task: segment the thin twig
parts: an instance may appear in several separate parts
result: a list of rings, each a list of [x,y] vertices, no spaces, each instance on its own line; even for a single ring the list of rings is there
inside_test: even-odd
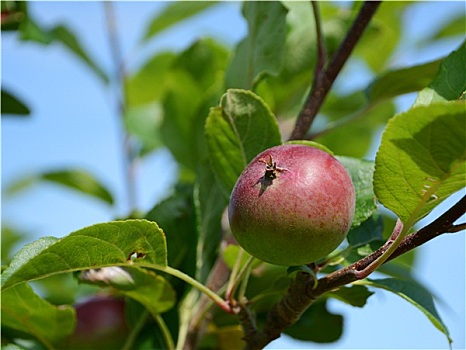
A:
[[[317,54],[316,65],[314,72],[314,76],[313,85],[311,90],[315,90],[315,86],[318,86],[322,84],[322,80],[325,72],[324,69],[326,58],[326,53],[325,40],[323,36],[321,20],[320,13],[317,1],[311,0],[311,4],[313,9],[316,33]]]
[[[137,209],[136,184],[134,170],[134,157],[129,135],[125,130],[125,124],[124,120],[126,111],[126,106],[124,93],[125,79],[126,75],[124,61],[121,53],[120,42],[118,35],[116,17],[112,1],[106,1],[103,3],[105,11],[107,32],[113,63],[115,68],[115,72],[117,95],[117,107],[121,132],[122,145],[122,149],[124,168],[123,167],[129,210],[130,213]]]
[[[327,66],[321,80],[314,83],[312,88],[298,117],[293,131],[289,140],[303,139],[307,133],[333,83],[353,50],[380,4],[380,1],[366,1],[361,8],[353,24],[339,48]]]

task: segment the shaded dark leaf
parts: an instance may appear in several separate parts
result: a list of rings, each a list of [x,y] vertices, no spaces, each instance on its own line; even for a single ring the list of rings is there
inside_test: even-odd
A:
[[[2,89],[1,92],[1,112],[2,116],[5,114],[9,114],[19,116],[26,116],[30,114],[30,110],[28,106],[22,101],[17,97],[6,91]]]
[[[328,343],[337,341],[341,337],[343,330],[343,316],[338,314],[334,314],[328,311],[326,299],[316,302],[309,307],[295,324],[285,330],[285,334],[286,334],[296,339],[321,343]]]

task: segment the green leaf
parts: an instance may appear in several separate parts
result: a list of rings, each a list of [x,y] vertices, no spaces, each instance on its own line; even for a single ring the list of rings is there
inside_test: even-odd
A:
[[[354,54],[363,58],[365,63],[375,72],[379,72],[386,67],[402,36],[402,22],[403,14],[410,2],[392,2],[388,4],[383,3],[373,17],[357,46],[355,47]],[[363,2],[355,2],[353,6],[360,8]]]
[[[419,94],[415,102],[415,106],[420,105],[427,105],[436,102],[458,100],[466,90],[465,65],[466,67],[466,41],[464,41],[458,50],[452,52],[442,61],[440,68],[434,80],[430,83],[428,87],[422,90]]]
[[[351,177],[355,189],[356,199],[356,207],[352,225],[352,227],[356,227],[369,218],[377,210],[377,206],[375,202],[375,196],[372,183],[373,182],[374,164],[372,161],[363,160],[349,157],[337,156],[336,158],[345,168]]]
[[[16,229],[10,226],[3,224],[1,228],[1,261],[2,265],[6,264],[11,258],[12,247],[23,238],[24,234]]]
[[[259,314],[266,314],[272,307],[285,294],[289,287],[292,277],[288,275],[288,267],[270,264],[263,262],[252,272],[248,281],[247,290],[246,294],[251,302],[251,307]]]
[[[243,2],[243,14],[248,24],[248,36],[237,45],[234,57],[226,73],[226,88],[238,88],[251,89],[264,74],[278,74],[283,64],[284,58],[286,34],[287,27],[286,20],[287,9],[283,6],[281,2]]]
[[[383,238],[384,222],[383,218],[380,214],[376,212],[359,226],[351,228],[347,235],[348,247],[337,254],[333,260],[337,263],[342,263],[346,266],[360,260],[360,259],[369,255],[381,247],[385,243],[386,239]],[[343,263],[340,258],[345,258]]]
[[[462,102],[449,102],[416,107],[397,115],[389,121],[383,134],[381,144],[376,157],[376,169],[374,175],[374,189],[378,199],[384,206],[391,210],[409,227],[426,215],[446,198],[466,185],[466,179],[464,175],[466,156],[466,125],[465,120],[466,104]]]
[[[33,176],[23,178],[10,185],[7,191],[9,195],[11,195],[41,181],[45,181],[61,185],[101,200],[109,204],[113,204],[113,198],[111,194],[102,183],[101,183],[92,175],[84,170],[76,169],[68,169],[64,170],[60,170],[47,172]]]
[[[324,105],[325,114],[331,121],[321,131],[317,130],[311,137],[316,141],[323,144],[332,150],[336,154],[360,158],[365,157],[370,148],[373,143],[374,136],[379,132],[381,126],[385,124],[387,120],[393,116],[395,112],[394,104],[389,99],[380,103],[369,103],[366,100],[362,91],[345,96],[333,98]]]
[[[161,133],[165,144],[169,149],[177,161],[189,169],[195,171],[200,159],[202,159],[205,147],[199,143],[200,139],[204,142],[199,135],[203,135],[203,128],[208,109],[205,105],[204,92],[191,76],[184,72],[178,71],[173,76],[178,81],[169,88],[163,100],[164,119],[161,128]]]
[[[197,40],[177,57],[173,64],[173,70],[181,70],[190,75],[193,79],[208,95],[213,88],[217,94],[223,83],[224,71],[228,62],[229,51],[224,46],[209,38]]]
[[[106,74],[101,67],[98,66],[91,58],[85,50],[81,44],[78,39],[69,29],[62,25],[59,25],[52,29],[50,33],[54,40],[59,41],[87,65],[103,82],[107,84],[109,80]]]
[[[244,266],[251,256],[238,245],[234,244],[230,244],[222,250],[222,257],[224,260],[226,265],[232,270],[234,268],[240,253],[241,255],[241,261],[239,265],[239,270]],[[264,263],[256,258],[252,265],[253,269],[254,268]]]
[[[140,143],[140,152],[141,156],[149,153],[162,145],[162,138],[160,132],[160,126],[162,123],[162,109],[158,103],[150,103],[150,104],[131,106],[130,104],[126,109],[124,118],[126,130],[129,134],[134,135]]]
[[[10,93],[2,89],[1,92],[1,113],[2,115],[6,114],[10,114],[20,116],[25,116],[30,114],[30,110],[25,103]]]
[[[192,1],[188,2],[179,2],[169,3],[162,12],[151,21],[144,36],[144,40],[147,40],[172,26],[177,24],[199,13],[212,6],[218,3],[215,1]]]
[[[196,260],[197,272],[196,279],[202,282],[206,280],[211,268],[218,256],[218,251],[223,234],[221,222],[224,211],[228,203],[227,197],[224,194],[220,185],[215,179],[214,175],[208,163],[202,166],[198,173],[198,178],[195,189],[194,197],[198,227],[197,262]]]
[[[384,289],[392,292],[406,300],[415,306],[424,313],[436,328],[446,335],[446,336],[450,345],[452,341],[449,335],[448,330],[442,321],[436,309],[431,293],[420,285],[412,281],[390,278],[384,279],[370,279],[362,280],[361,283],[365,285]]]
[[[196,217],[193,194],[194,189],[192,185],[187,185],[181,184],[176,186],[173,194],[168,198],[158,204],[146,214],[146,219],[157,222],[160,226],[164,227],[166,233],[168,260],[169,266],[179,269],[191,276],[195,276],[196,266],[196,256],[197,234]]]
[[[334,314],[328,311],[326,299],[314,303],[305,311],[299,320],[285,331],[286,334],[296,339],[307,341],[312,341],[318,343],[327,343],[336,341],[341,337],[343,329],[343,316],[338,314]]]
[[[156,223],[143,220],[127,220],[98,224],[76,231],[61,239],[51,238],[41,239],[23,248],[14,258],[11,264],[2,274],[2,291],[21,283],[46,277],[54,274],[112,266],[136,265],[167,267],[167,256],[165,236],[163,232]]]
[[[305,145],[316,148],[322,150],[327,153],[328,153],[333,156],[334,154],[330,149],[323,145],[319,143],[313,141],[307,140],[293,140],[285,142],[285,144],[296,144]]]
[[[384,221],[382,216],[377,213],[375,213],[360,225],[351,229],[348,234],[347,238],[349,245],[353,248],[358,248],[368,244],[374,243],[378,243],[383,242],[383,237],[382,235],[384,227]]]
[[[367,300],[370,296],[375,293],[370,291],[365,286],[359,285],[352,285],[350,288],[345,286],[341,287],[335,291],[330,291],[327,295],[334,298],[353,306],[358,307],[362,307],[366,304]]]
[[[53,40],[53,36],[50,32],[43,28],[30,17],[29,16],[21,22],[19,27],[20,33],[20,39],[24,41],[32,41],[41,44],[46,45],[50,44]]]
[[[242,327],[239,325],[229,325],[225,326],[222,326],[215,328],[214,332],[217,338],[218,343],[215,346],[216,349],[221,350],[242,349],[246,347],[246,343],[244,339],[244,333]]]
[[[194,172],[196,172],[200,161],[207,157],[204,133],[204,126],[210,107],[216,104],[220,96],[218,93],[223,82],[223,71],[226,64],[226,52],[224,48],[211,40],[199,40],[178,56],[173,63],[170,83],[167,87],[163,103],[165,117],[161,129],[163,139],[178,162]]]
[[[28,348],[19,345],[17,344],[9,343],[5,345],[2,345],[2,350],[27,350]]]
[[[267,105],[256,95],[249,91],[230,89],[221,99],[220,107],[212,108],[206,121],[205,129],[206,141],[213,170],[226,196],[228,197],[237,179],[245,167],[257,154],[266,149],[281,144],[281,138],[277,122]]]
[[[55,348],[69,335],[73,332],[76,324],[75,310],[70,306],[56,306],[49,303],[35,294],[29,285],[24,283],[4,291],[2,291],[1,317],[2,328],[6,327],[32,335],[48,348]]]
[[[455,17],[452,17],[447,21],[439,28],[436,31],[429,35],[429,37],[425,39],[426,43],[433,40],[437,40],[454,36],[464,36],[465,23],[466,21],[465,13],[460,11]]]
[[[58,238],[47,236],[48,237],[43,237],[33,242],[26,245],[20,250],[16,253],[8,268],[3,271],[2,276],[1,282],[3,288],[3,284],[8,277],[13,274],[24,265],[28,263],[30,259],[31,259],[37,256],[43,251],[58,241]]]
[[[50,33],[55,41],[56,40],[60,42],[79,58],[105,83],[110,82],[106,74],[101,67],[98,66],[91,58],[85,50],[81,44],[76,36],[65,26],[59,25],[52,29]]]
[[[144,305],[149,312],[155,317],[159,314],[167,311],[173,307],[176,301],[176,294],[169,282],[164,277],[160,276],[153,272],[143,268],[135,267],[105,267],[107,268],[87,270],[80,273],[79,278],[81,282],[88,283],[96,283],[100,285],[113,287],[119,290],[120,292]]]
[[[394,97],[408,93],[418,91],[427,86],[434,78],[440,66],[441,60],[436,60],[430,62],[410,67],[406,67],[385,72],[376,77],[374,81],[369,86],[366,92],[370,101],[375,101]]]
[[[275,76],[268,76],[261,80],[254,89],[269,105],[274,113],[280,118],[293,118],[298,114],[313,78],[313,74],[316,58],[316,29],[312,7],[309,2],[291,1],[281,1],[289,9],[286,17],[287,33],[284,51],[283,66],[279,74]],[[343,39],[348,21],[347,11],[332,2],[319,2],[318,6],[323,21],[322,26],[327,53],[329,59]]]
[[[126,100],[128,105],[132,106],[148,104],[149,103],[160,100],[163,96],[168,83],[169,83],[170,71],[172,64],[176,56],[172,53],[161,53],[154,56],[147,62],[135,73],[127,79],[125,87]]]
[[[18,30],[19,26],[27,19],[28,11],[26,2],[20,1],[1,1],[1,11],[2,15],[1,24],[1,32],[10,31],[14,31]]]

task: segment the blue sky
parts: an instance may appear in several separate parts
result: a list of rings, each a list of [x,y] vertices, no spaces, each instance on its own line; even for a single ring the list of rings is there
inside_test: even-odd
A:
[[[98,202],[51,185],[35,186],[28,191],[10,198],[2,197],[2,222],[12,224],[27,233],[27,241],[48,235],[60,237],[88,225],[111,220],[127,211],[122,175],[119,134],[119,125],[115,115],[114,95],[91,74],[85,66],[60,45],[41,46],[17,41],[12,35],[2,35],[2,85],[26,101],[33,112],[29,119],[5,117],[2,121],[2,188],[25,174],[69,167],[81,167],[93,173],[111,188],[119,205],[110,208]],[[420,311],[398,297],[385,292],[378,292],[362,310],[331,300],[330,307],[332,311],[345,314],[345,331],[340,341],[330,345],[305,344],[285,338],[275,341],[269,348],[333,349],[380,348],[384,349],[447,348],[446,340]],[[246,26],[240,14],[240,4],[233,2],[225,3],[166,33],[155,41],[144,51],[134,50],[148,20],[165,5],[159,2],[115,3],[122,44],[130,69],[136,69],[148,54],[165,49],[181,50],[199,36],[213,36],[232,46],[246,34]],[[416,265],[418,278],[443,300],[437,307],[454,340],[453,349],[465,349],[465,235],[460,233],[438,238],[422,247]],[[109,71],[112,66],[105,29],[104,9],[102,3],[86,2],[35,2],[30,4],[30,11],[39,23],[49,27],[63,22],[75,32],[94,58]],[[433,48],[418,50],[410,44],[413,40],[434,30],[436,25],[456,11],[464,11],[464,2],[415,3],[405,19],[406,31],[403,44],[393,59],[393,65],[414,64],[443,56],[459,45],[459,41],[448,41]],[[138,167],[138,196],[140,208],[144,210],[167,195],[176,178],[176,167],[167,151],[161,150],[143,160]],[[398,100],[400,108],[408,108],[415,96],[409,95]],[[364,67],[360,67],[361,77],[360,84],[364,84]]]

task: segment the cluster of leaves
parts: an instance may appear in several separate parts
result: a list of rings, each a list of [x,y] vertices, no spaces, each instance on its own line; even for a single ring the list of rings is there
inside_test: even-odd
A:
[[[127,298],[132,320],[140,320],[147,311],[154,318],[133,329],[131,347],[172,348],[177,337],[179,345],[189,345],[193,337],[205,348],[230,348],[242,342],[242,329],[228,299],[234,291],[248,299],[259,324],[266,322],[266,313],[285,293],[294,274],[285,268],[256,261],[248,266],[246,254],[232,242],[228,227],[222,223],[230,192],[243,169],[256,154],[287,139],[291,118],[297,115],[312,82],[317,44],[312,9],[306,2],[245,2],[241,9],[248,26],[248,35],[232,50],[212,39],[200,39],[180,53],[166,52],[155,54],[135,72],[124,77],[123,117],[127,134],[138,142],[133,161],[161,147],[167,147],[180,165],[179,181],[170,196],[139,217],[94,225],[74,232],[62,238],[45,237],[23,247],[14,257],[2,274],[2,332],[10,339],[33,339],[48,348],[59,348],[74,329],[76,321],[74,307],[61,305],[50,293],[47,301],[36,294],[29,282],[43,280],[42,287],[57,288],[56,275],[73,275],[82,282],[101,285]],[[402,35],[400,15],[409,3],[389,3],[382,6],[354,52],[354,57],[367,63],[375,75],[371,85],[346,95],[331,91],[315,124],[320,127],[302,136],[332,150],[351,175],[357,192],[356,214],[345,246],[325,259],[323,273],[330,273],[365,257],[381,247],[395,222],[379,213],[375,198],[398,217],[404,225],[400,238],[406,236],[416,223],[451,194],[465,187],[464,169],[466,160],[465,104],[462,98],[465,89],[466,43],[445,58],[411,67],[387,70],[388,61]],[[373,293],[368,287],[390,290],[417,306],[451,342],[447,330],[436,310],[430,293],[416,281],[411,272],[413,252],[379,268],[388,277],[381,279],[365,279],[356,284],[330,291],[313,303],[296,323],[284,332],[295,338],[317,342],[333,342],[342,335],[343,316],[328,311],[327,300],[331,298],[362,308]],[[55,41],[62,43],[79,57],[105,82],[109,81],[105,71],[93,61],[70,31],[62,26],[47,30],[37,25],[27,13],[27,3],[6,1],[2,6],[2,29],[18,31],[21,39],[48,44]],[[16,190],[39,179],[59,183],[113,204],[113,195],[87,172],[68,170],[37,175],[13,186]],[[327,57],[335,53],[359,7],[344,9],[330,3],[319,3]],[[142,40],[145,44],[169,27],[216,4],[212,2],[171,3],[150,24]],[[2,90],[2,113],[26,114],[29,108],[13,96]],[[418,98],[410,110],[395,115],[394,97],[419,90]],[[385,130],[375,162],[361,159],[367,154],[375,133],[385,125]],[[118,277],[94,278],[78,272],[119,266]],[[59,281],[62,287],[70,286],[68,305],[73,302],[77,288],[73,279]],[[222,268],[231,273],[220,278],[218,272]]]

